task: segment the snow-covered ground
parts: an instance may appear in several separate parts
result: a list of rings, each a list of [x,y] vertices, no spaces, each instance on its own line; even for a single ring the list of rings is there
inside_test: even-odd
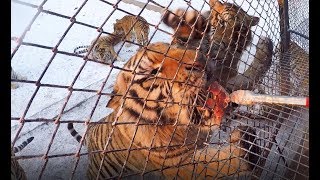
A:
[[[111,92],[114,82],[119,70],[111,68],[105,65],[89,61],[84,65],[85,61],[81,58],[62,54],[55,54],[50,50],[38,47],[22,45],[11,60],[13,69],[28,80],[33,81],[39,81],[43,84],[69,86],[74,83],[73,88],[93,90],[97,91],[102,87],[103,81],[107,81],[102,92]],[[91,113],[99,97],[96,92],[72,91],[71,97],[67,99],[71,92],[67,89],[47,86],[43,86],[38,89],[35,84],[19,83],[19,88],[11,90],[11,117],[20,118],[26,110],[25,119],[47,118],[46,119],[56,118],[62,110],[64,112],[59,121],[70,120],[86,120],[97,121],[108,114],[111,110],[104,107],[110,98],[104,94],[99,100],[97,107],[91,115]],[[43,167],[45,167],[43,179],[69,179],[76,160],[76,156],[58,156],[66,153],[73,154],[78,151],[79,145],[70,135],[66,127],[66,123],[57,124],[39,121],[40,122],[26,122],[18,136],[16,145],[31,136],[35,137],[32,143],[21,152],[15,154],[18,156],[27,155],[41,156],[37,158],[18,160],[30,179],[38,178]],[[77,24],[73,25],[68,32],[68,28],[72,22],[68,19],[41,12],[22,41],[51,47],[55,47],[64,33],[66,35],[58,46],[58,50],[72,53],[74,48],[79,45],[87,45],[99,34],[95,29]],[[261,1],[251,0],[239,0],[235,2],[251,15],[260,17],[259,25],[252,28],[254,35],[253,44],[256,44],[260,35],[271,37],[276,45],[279,40],[277,8],[276,0]],[[118,10],[114,11],[113,7],[99,0],[89,0],[76,17],[77,21],[100,27],[110,14],[112,14],[103,26],[103,30],[111,33],[116,19],[120,19],[125,13]],[[11,12],[11,37],[20,37],[37,12],[37,8],[22,5],[12,1]],[[84,1],[80,0],[49,0],[44,4],[43,9],[71,17],[76,13]],[[161,13],[145,9],[140,14],[151,24],[156,25],[160,24],[159,28],[169,32],[174,32],[160,21]],[[151,27],[149,35],[151,42],[170,42],[170,35]],[[243,72],[251,62],[256,47],[251,46],[242,58],[244,62],[239,65],[239,72]],[[157,2],[163,6],[167,6],[171,3],[169,9],[184,8],[188,6],[185,0],[162,0]],[[86,156],[81,156],[80,161],[75,173],[75,179],[84,179],[87,165]],[[132,4],[120,2],[117,7],[133,14],[139,14],[142,9]],[[119,56],[127,60],[136,52],[137,46],[128,47],[122,46]],[[202,11],[209,10],[209,6],[198,0],[192,0],[190,5],[199,10],[203,7]],[[11,138],[14,139],[20,126],[19,122],[11,120]],[[20,0],[38,6],[43,2],[40,0]],[[81,134],[85,129],[85,124],[74,124]],[[57,155],[46,160],[40,157],[48,151],[48,156]],[[12,40],[11,46],[12,52],[18,44]],[[122,67],[125,62],[115,62],[115,66]],[[121,43],[115,47],[116,52],[121,47]],[[109,3],[116,3],[118,0],[110,0]],[[78,72],[80,72],[79,77],[73,82]],[[48,65],[43,78],[40,77]],[[87,152],[84,146],[81,151]],[[66,107],[62,107],[68,99]],[[143,3],[147,0],[138,0]],[[30,98],[35,94],[34,100]],[[26,107],[31,103],[30,108]]]

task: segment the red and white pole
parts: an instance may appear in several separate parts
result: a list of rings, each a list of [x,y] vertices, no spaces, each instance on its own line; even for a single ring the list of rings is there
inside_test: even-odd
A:
[[[270,95],[256,94],[251,91],[245,90],[239,90],[232,92],[230,95],[230,101],[241,105],[252,105],[258,103],[263,103],[278,104],[282,104],[297,105],[309,107],[309,97],[296,97],[288,96]]]

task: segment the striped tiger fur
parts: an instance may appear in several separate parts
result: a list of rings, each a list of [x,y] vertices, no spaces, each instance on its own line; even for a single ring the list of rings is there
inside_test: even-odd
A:
[[[20,151],[28,145],[34,138],[35,137],[30,137],[20,145],[11,149],[11,180],[25,180],[27,179],[24,171],[22,167],[21,167],[16,159],[14,159],[15,153],[19,152]]]
[[[118,34],[122,34],[124,35],[126,40],[130,42],[131,41],[135,39],[136,39],[138,43],[145,46],[148,42],[149,28],[149,26],[147,22],[143,17],[139,16],[138,16],[127,15],[120,19],[117,19],[115,24],[114,25],[114,32],[117,32]],[[129,43],[125,46],[130,46],[131,44]]]
[[[97,42],[95,42],[95,40],[92,41],[90,46],[88,45],[77,46],[74,50],[74,53],[80,55],[78,54],[83,54],[89,52],[90,47],[93,46],[93,48],[88,56],[89,60],[90,59],[98,60],[102,62],[110,63],[114,60],[124,61],[123,59],[119,57],[117,53],[115,52],[114,47],[117,44],[121,41],[121,39],[118,35],[112,34],[110,35],[102,36],[98,38]],[[78,50],[82,48],[84,50]]]
[[[93,59],[100,60],[98,61],[110,63],[113,59],[121,61],[125,61],[124,59],[120,58],[114,50],[114,46],[118,44],[125,36],[125,40],[129,41],[136,39],[139,44],[143,45],[147,45],[148,39],[149,30],[149,26],[146,20],[142,17],[138,16],[127,15],[122,18],[116,20],[116,23],[114,23],[114,32],[109,35],[100,37],[95,44],[95,40],[92,41],[91,45],[84,45],[78,46],[74,49],[74,53],[80,55],[78,54],[83,54],[88,52],[91,46],[94,46],[93,49],[87,58]],[[131,42],[126,44],[127,47],[131,45]]]
[[[82,46],[77,46],[74,50],[74,54],[78,54],[76,55],[87,53],[90,47],[90,45],[80,45]],[[78,50],[81,49],[83,50]]]
[[[18,146],[13,148],[13,152],[15,153],[19,152],[29,144],[34,138],[35,137],[31,137],[29,138],[23,142],[23,143]]]
[[[178,39],[181,41],[173,41],[178,43],[182,41],[185,42],[189,37],[190,42],[197,44],[193,46],[199,47],[199,48],[208,55],[209,59],[207,66],[208,71],[208,78],[214,80],[219,79],[219,83],[224,87],[230,79],[238,74],[238,63],[244,50],[249,46],[252,40],[252,34],[251,27],[257,25],[259,21],[258,17],[248,15],[244,10],[235,4],[227,3],[222,3],[217,0],[210,0],[210,4],[211,10],[202,14],[202,15],[194,11],[187,11],[180,9],[174,11],[174,13],[167,11],[164,14],[164,23],[176,31],[173,36],[173,40]],[[200,39],[204,37],[201,45],[199,45]]]
[[[148,45],[147,50],[141,49],[122,67],[127,70],[119,73],[114,87],[113,94],[106,107],[114,109],[113,113],[102,119],[97,123],[90,123],[84,140],[89,152],[89,167],[87,173],[89,179],[125,178],[131,174],[142,176],[147,175],[169,179],[176,178],[191,179],[197,177],[201,178],[208,177],[215,178],[245,174],[251,171],[250,163],[255,163],[247,152],[254,143],[252,139],[241,141],[243,133],[231,133],[239,138],[224,146],[210,146],[206,145],[212,130],[220,125],[221,120],[213,114],[211,109],[203,108],[208,92],[204,89],[208,86],[204,69],[205,60],[203,55],[191,49],[187,50],[164,43],[154,43]],[[79,141],[83,138],[74,130],[72,123],[68,123],[69,132]],[[125,98],[115,95],[123,95]]]

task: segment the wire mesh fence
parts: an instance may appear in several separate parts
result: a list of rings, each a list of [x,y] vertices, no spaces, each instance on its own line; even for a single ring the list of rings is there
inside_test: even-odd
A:
[[[258,104],[246,106],[228,102],[227,94],[240,89],[250,90],[261,94],[309,97],[309,78],[308,37],[309,3],[303,0],[285,1],[277,0],[198,1],[110,0],[76,0],[68,1],[36,0],[30,1],[12,0],[11,87],[11,139],[13,148],[25,139],[33,136],[34,140],[22,150],[12,155],[11,159],[22,167],[28,179],[71,179],[166,178],[200,179],[204,178],[305,179],[309,178],[309,113],[308,108],[290,105]],[[86,45],[84,54],[75,53],[74,48]],[[128,20],[121,20],[128,15],[132,17]],[[148,38],[142,42],[139,38]]]

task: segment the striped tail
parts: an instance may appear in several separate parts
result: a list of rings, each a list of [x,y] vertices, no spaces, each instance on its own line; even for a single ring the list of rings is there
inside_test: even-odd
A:
[[[80,143],[80,141],[82,138],[82,137],[74,128],[73,123],[68,123],[67,127],[71,135]]]
[[[20,145],[18,147],[14,147],[13,151],[15,152],[13,153],[16,153],[20,151],[26,147],[34,138],[35,137],[31,137],[29,138]]]
[[[87,45],[81,45],[83,46],[78,46],[74,49],[74,53],[78,55],[80,54],[87,53],[88,52],[88,48],[91,46]],[[84,50],[79,50],[79,49],[83,49]]]

